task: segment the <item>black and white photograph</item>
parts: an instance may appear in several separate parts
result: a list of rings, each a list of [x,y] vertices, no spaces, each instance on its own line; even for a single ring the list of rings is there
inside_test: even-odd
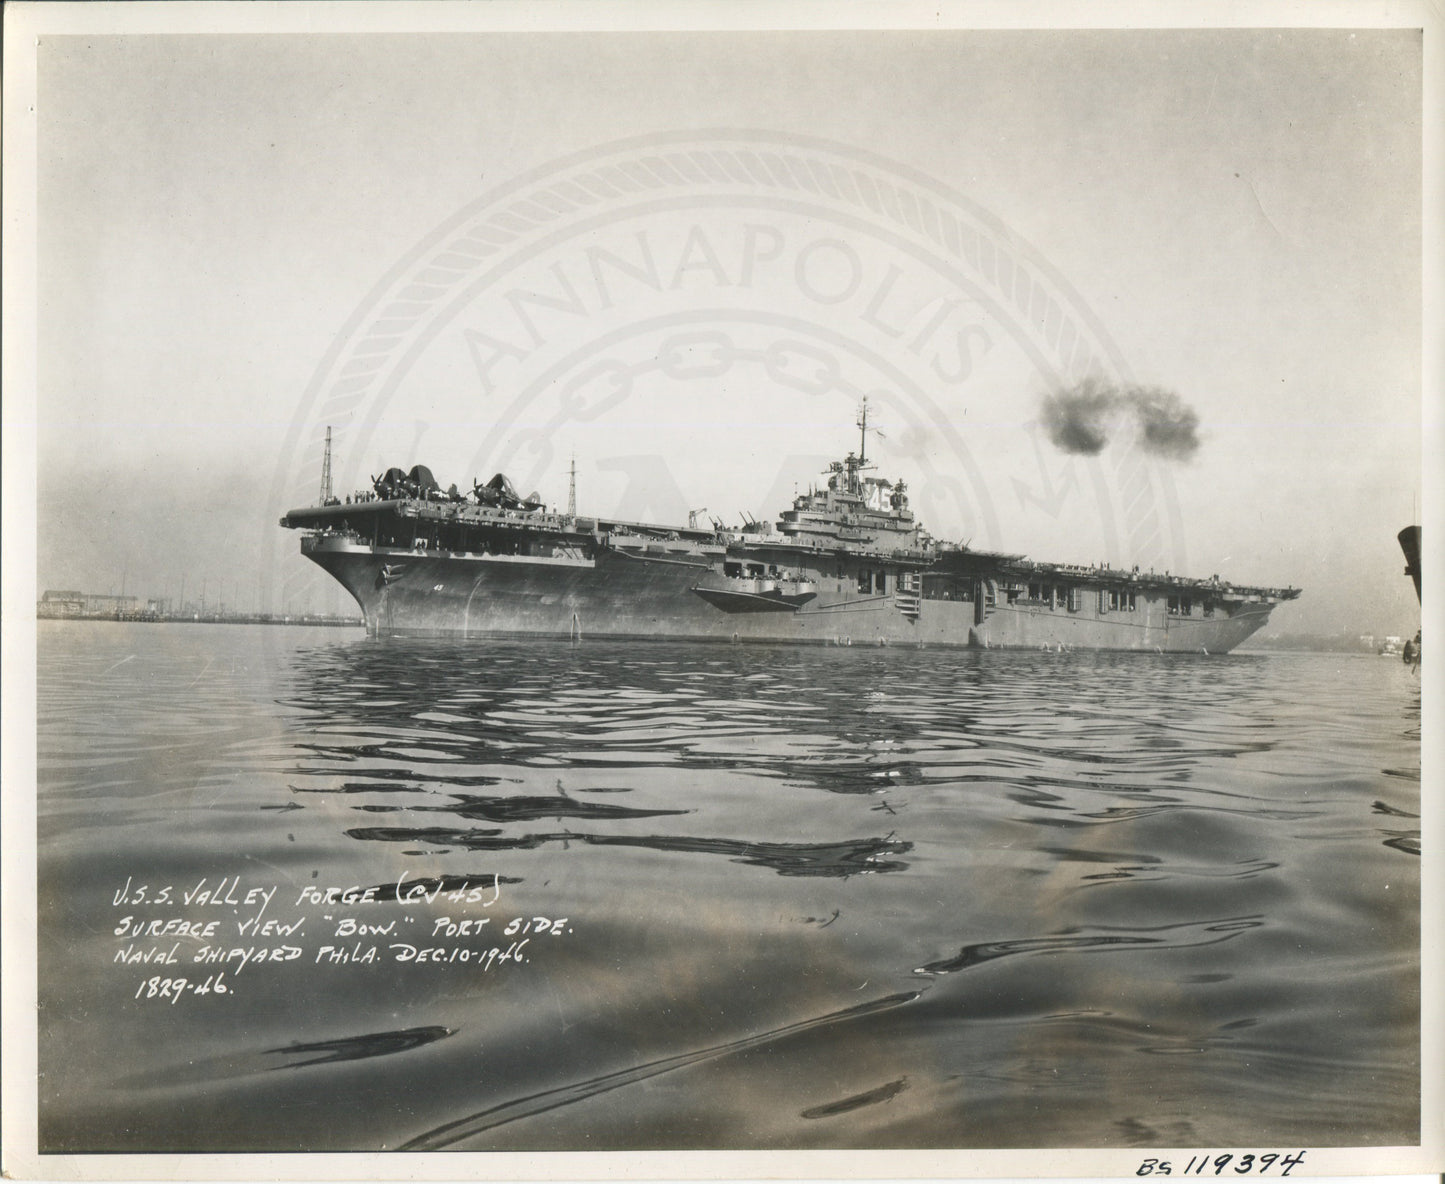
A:
[[[1427,3],[1209,6],[600,4],[16,4],[5,8],[5,1170],[19,1178],[352,1174],[558,1175],[1270,1177],[1441,1171],[1438,676],[1430,626],[1440,485],[1440,13]]]

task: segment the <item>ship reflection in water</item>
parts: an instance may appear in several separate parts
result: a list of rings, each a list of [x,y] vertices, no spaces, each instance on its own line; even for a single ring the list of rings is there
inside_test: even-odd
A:
[[[1190,656],[372,639],[297,630],[187,629],[181,646],[154,643],[169,626],[43,625],[40,638],[41,1139],[50,1150],[342,1150],[1331,1145],[1412,1143],[1417,1139],[1419,682],[1397,664],[1341,655]],[[268,917],[285,925],[305,915],[304,958],[232,971],[229,995],[159,1004],[133,998],[150,969],[115,966],[118,889],[133,875],[157,886],[225,876],[280,889]],[[526,961],[478,965],[388,956],[388,948],[504,947],[526,934]],[[296,907],[334,885],[366,905]],[[190,917],[173,904],[146,915]]]

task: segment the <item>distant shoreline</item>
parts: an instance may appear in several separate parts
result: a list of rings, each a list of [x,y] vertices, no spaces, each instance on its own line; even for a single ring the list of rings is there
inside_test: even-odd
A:
[[[170,614],[146,612],[130,613],[112,613],[93,614],[37,614],[37,620],[68,622],[80,621],[95,622],[214,624],[239,625],[260,625],[365,628],[361,617],[342,617],[331,615],[224,614],[212,613],[188,614]]]
[[[39,621],[207,624],[329,627],[364,629],[363,618],[318,614],[289,615],[244,613],[238,614],[203,613],[199,614],[127,613],[112,613],[86,614],[36,614]],[[1375,645],[1363,645],[1360,638],[1328,635],[1297,634],[1248,639],[1248,643],[1238,649],[1238,653],[1274,653],[1305,652],[1397,657],[1393,652],[1382,653]]]

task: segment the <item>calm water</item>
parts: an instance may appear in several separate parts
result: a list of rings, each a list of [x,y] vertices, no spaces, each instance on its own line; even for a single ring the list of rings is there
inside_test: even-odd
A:
[[[1418,1141],[1419,679],[1395,659],[1287,654],[1206,657],[365,640],[350,630],[40,623],[41,1148],[52,1150],[542,1149],[1340,1145]],[[327,887],[372,889],[371,900],[310,904]],[[117,964],[117,954],[175,950],[176,964]],[[116,936],[127,920],[173,924],[160,936]],[[151,979],[184,978],[178,997],[146,994]],[[289,961],[237,961],[253,950],[300,950]],[[219,971],[227,993],[197,990]],[[396,960],[416,948],[446,961]]]

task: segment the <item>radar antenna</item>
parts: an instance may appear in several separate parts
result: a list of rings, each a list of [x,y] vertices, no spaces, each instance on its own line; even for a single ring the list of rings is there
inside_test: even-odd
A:
[[[856,423],[860,430],[860,448],[858,456],[858,465],[861,470],[866,464],[866,443],[869,430],[868,423],[868,399],[865,395],[861,401],[859,417]],[[880,439],[886,439],[885,434],[875,426],[871,432]]]
[[[328,505],[332,498],[331,432],[329,424],[326,428],[320,491],[320,505]]]

